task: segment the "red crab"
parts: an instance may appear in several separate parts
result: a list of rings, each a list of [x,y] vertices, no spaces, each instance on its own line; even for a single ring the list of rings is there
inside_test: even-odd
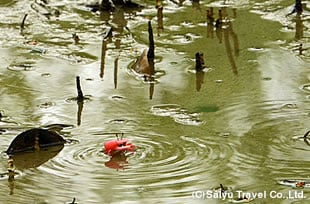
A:
[[[128,139],[122,139],[118,140],[114,140],[108,141],[104,143],[104,153],[108,155],[112,156],[118,153],[122,152],[131,151],[131,152],[135,150],[136,147],[131,143],[128,142]]]

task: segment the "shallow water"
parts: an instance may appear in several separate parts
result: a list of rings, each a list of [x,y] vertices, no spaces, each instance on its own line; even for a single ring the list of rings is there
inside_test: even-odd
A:
[[[302,17],[298,18],[293,15],[285,17],[292,9],[294,1],[227,1],[225,6],[222,1],[176,3],[172,1],[163,1],[163,29],[158,28],[157,10],[153,1],[138,1],[145,6],[141,11],[119,9],[110,14],[91,13],[82,1],[50,0],[47,9],[52,15],[46,18],[46,9],[34,10],[26,0],[17,1],[7,0],[0,3],[0,63],[0,111],[3,116],[0,121],[1,152],[0,169],[0,202],[5,203],[69,203],[75,198],[78,203],[225,203],[231,200],[193,198],[193,192],[213,190],[223,184],[237,195],[236,191],[253,192],[268,192],[266,198],[256,199],[251,203],[306,203],[310,201],[310,187],[296,189],[279,183],[281,179],[299,179],[309,181],[309,141],[301,138],[309,128],[310,111],[309,30],[310,6],[307,1]],[[38,154],[30,155],[37,163],[26,162],[16,163],[16,175],[13,181],[7,178],[7,156],[4,152],[16,135],[29,128],[46,126],[52,124],[69,125],[58,129],[68,143],[60,150],[48,152],[38,158]],[[130,66],[148,45],[147,22],[151,19],[155,43],[155,81],[145,82],[130,70]],[[114,132],[121,132],[139,148],[133,154],[113,159],[103,153],[103,142],[115,138]],[[228,21],[224,28],[217,31],[207,24],[206,10],[213,6],[215,17],[221,7]],[[306,198],[272,199],[268,193],[274,191],[286,195],[295,190],[302,192]],[[78,74],[81,79],[82,90],[89,99],[82,103],[72,100],[76,95],[75,78]],[[195,73],[195,54],[203,51],[207,68],[202,72]],[[102,39],[109,27],[113,27],[112,37],[102,45]],[[20,23],[27,12],[25,26],[21,33]],[[79,36],[80,40],[76,45],[72,37],[73,32]],[[60,16],[55,15],[55,9],[60,10]]]

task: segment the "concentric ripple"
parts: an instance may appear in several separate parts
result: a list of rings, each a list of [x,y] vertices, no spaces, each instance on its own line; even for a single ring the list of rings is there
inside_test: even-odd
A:
[[[215,140],[211,136],[205,139],[186,135],[169,137],[167,135],[151,134],[144,133],[139,135],[125,135],[137,148],[135,152],[126,154],[124,156],[114,157],[107,156],[103,152],[103,142],[115,138],[111,136],[101,135],[90,135],[91,140],[83,140],[78,143],[65,147],[59,155],[40,167],[39,169],[52,175],[55,175],[60,178],[80,178],[81,182],[91,180],[92,188],[102,188],[112,182],[115,183],[122,192],[118,196],[123,196],[134,189],[142,193],[148,193],[159,188],[166,189],[163,194],[164,197],[171,197],[171,193],[182,194],[191,192],[193,182],[203,186],[205,177],[214,180],[209,176],[215,174],[219,169],[223,169],[234,152],[234,145],[222,144]],[[174,186],[183,186],[180,189],[172,192]],[[135,197],[135,194],[129,194],[128,197]],[[97,142],[93,141],[97,138]],[[72,187],[76,187],[74,183]]]
[[[44,102],[38,105],[39,108],[44,109],[49,108],[53,106],[55,106],[55,102],[47,101],[48,102]]]
[[[13,63],[8,66],[7,69],[14,71],[31,71],[35,70],[35,62],[33,61],[26,61],[28,62],[20,63]]]
[[[78,102],[78,101],[77,97],[68,97],[70,98],[66,98],[65,101],[68,103]],[[83,102],[86,102],[91,101],[91,97],[93,96],[90,95],[84,95]]]

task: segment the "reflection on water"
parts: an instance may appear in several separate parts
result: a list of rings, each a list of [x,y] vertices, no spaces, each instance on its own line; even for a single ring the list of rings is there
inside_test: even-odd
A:
[[[239,53],[239,43],[238,38],[235,32],[233,31],[232,22],[236,20],[237,14],[236,9],[232,9],[233,16],[231,19],[229,16],[226,8],[225,7],[221,8],[218,9],[218,16],[216,20],[215,21],[214,12],[215,8],[212,7],[208,8],[206,12],[206,16],[208,21],[207,36],[211,38],[213,38],[214,34],[213,35],[214,31],[215,28],[216,35],[220,44],[223,42],[223,36],[224,38],[224,42],[227,56],[234,74],[238,75],[237,67],[232,51],[230,41],[230,37],[232,38],[233,42],[234,49],[234,53],[235,57],[238,57]]]
[[[109,168],[119,170],[123,170],[125,169],[127,164],[128,164],[127,157],[125,154],[121,153],[122,154],[117,154],[112,156],[109,161],[105,162],[105,166]]]
[[[15,1],[5,0],[0,2],[0,63],[0,146],[3,152],[20,131],[35,126],[60,131],[68,143],[58,149],[14,156],[15,175],[9,175],[7,155],[1,152],[0,169],[0,200],[5,203],[146,203],[225,203],[229,200],[209,199],[193,199],[192,192],[199,190],[212,190],[222,184],[233,192],[240,190],[250,192],[275,191],[285,194],[296,187],[304,192],[305,199],[255,199],[252,203],[309,203],[309,136],[304,136],[309,129],[309,3],[304,1],[305,6],[301,15],[294,14],[287,16],[295,5],[294,1],[188,1],[136,1],[145,6],[134,9],[128,9],[117,5],[108,12],[83,0],[71,1],[57,0]],[[102,152],[104,142],[113,139],[109,132],[123,132],[137,147],[137,151],[129,155],[107,156]],[[129,71],[139,55],[151,66],[150,71],[141,75]],[[196,71],[194,54],[198,52],[203,53],[205,67]],[[82,77],[83,93],[76,94],[76,76]],[[149,21],[154,29],[153,43],[149,36]],[[153,59],[143,49],[154,48]],[[79,94],[89,99],[78,100]]]
[[[8,183],[10,195],[13,195],[16,183],[18,180],[16,182],[16,177],[20,176],[21,175],[20,171],[31,168],[36,168],[45,163],[54,157],[63,149],[64,145],[59,145],[55,146],[42,149],[39,151],[30,152],[22,153],[18,153],[14,155],[11,155],[8,160],[8,173],[6,174],[1,174],[7,176]],[[18,169],[18,171],[15,170]]]
[[[295,40],[297,41],[302,39],[304,35],[303,36],[303,31],[304,29],[302,19],[300,15],[299,15],[297,16],[296,17],[296,26],[295,24],[296,29],[294,30],[296,30],[295,35]]]
[[[164,26],[163,19],[164,15],[163,14],[163,10],[164,8],[160,2],[157,2],[156,6],[157,8],[157,26],[158,36],[160,36],[160,33],[164,31]]]
[[[196,74],[196,90],[199,91],[200,91],[201,88],[203,83],[204,83],[204,71],[197,71]]]
[[[11,157],[14,161],[14,165],[15,165],[17,169],[22,170],[24,169],[35,168],[42,165],[43,164],[49,160],[54,157],[63,149],[64,145],[59,145],[57,146],[48,148],[38,152],[31,152],[21,154],[17,154]]]

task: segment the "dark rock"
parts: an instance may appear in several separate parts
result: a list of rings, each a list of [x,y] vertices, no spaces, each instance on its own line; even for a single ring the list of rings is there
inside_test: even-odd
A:
[[[39,128],[34,128],[21,133],[14,138],[6,152],[6,153],[10,155],[15,154],[21,152],[39,150],[39,149],[51,146],[62,145],[66,142],[65,141],[60,135],[55,132]]]

